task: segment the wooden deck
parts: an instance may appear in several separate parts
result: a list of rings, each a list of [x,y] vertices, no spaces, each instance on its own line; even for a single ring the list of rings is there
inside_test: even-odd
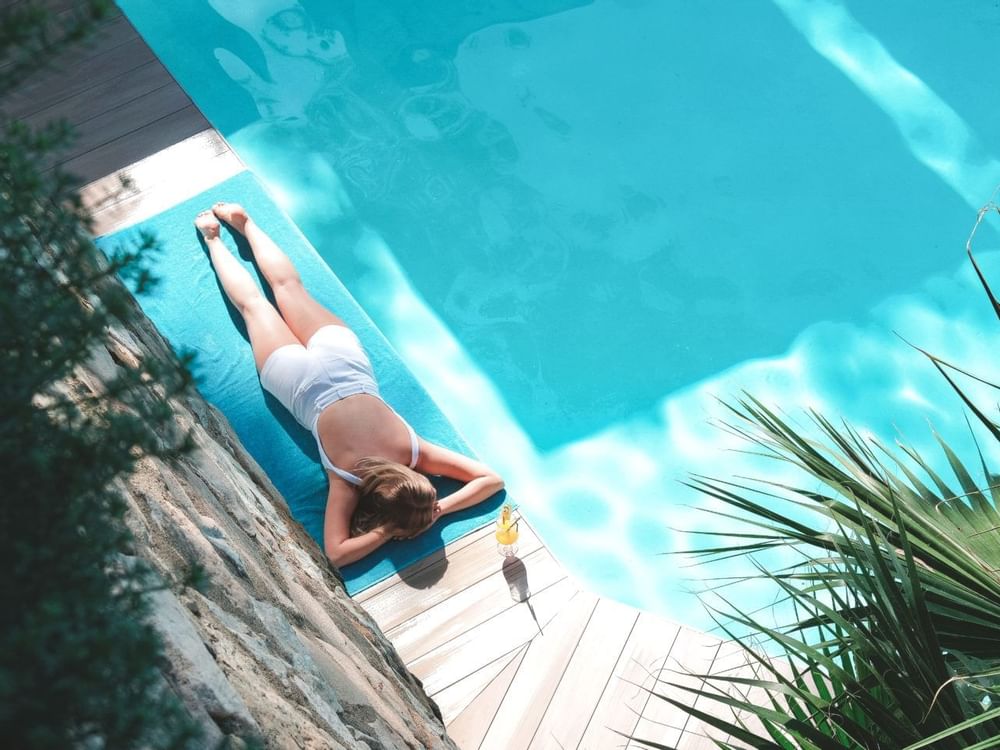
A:
[[[358,596],[442,709],[449,732],[464,750],[511,750],[551,748],[634,748],[623,735],[631,735],[687,750],[713,747],[702,724],[650,695],[650,689],[677,695],[665,682],[698,683],[686,674],[744,668],[739,655],[715,638],[590,593],[572,579],[524,521],[517,558],[502,559],[488,528],[450,544],[443,555],[434,555]],[[106,23],[97,43],[32,76],[22,88],[0,104],[2,110],[35,125],[60,116],[75,124],[80,138],[60,162],[80,177],[83,200],[95,210],[95,233],[102,234],[140,221],[229,177],[244,167],[120,14]]]
[[[423,681],[425,689],[438,702],[450,734],[463,750],[512,750],[638,748],[644,745],[626,740],[627,735],[686,750],[714,747],[703,724],[650,694],[655,691],[683,700],[688,696],[669,682],[700,688],[701,682],[689,675],[746,668],[740,651],[714,637],[589,592],[570,577],[524,520],[516,558],[505,559],[499,553],[490,527],[448,545],[445,556],[434,556],[357,595],[391,640],[410,670]]]

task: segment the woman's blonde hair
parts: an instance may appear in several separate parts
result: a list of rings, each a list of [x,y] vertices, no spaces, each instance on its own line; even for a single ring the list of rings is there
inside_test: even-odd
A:
[[[359,494],[358,505],[351,522],[351,535],[356,536],[383,525],[391,525],[404,536],[407,532],[418,532],[430,523],[437,496],[435,488],[426,477],[399,463],[382,458],[367,457],[361,459],[355,464],[354,471],[362,481],[358,488]]]

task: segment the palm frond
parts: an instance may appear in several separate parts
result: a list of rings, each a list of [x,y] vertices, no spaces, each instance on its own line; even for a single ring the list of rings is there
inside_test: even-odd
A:
[[[674,695],[657,694],[730,738],[717,746],[822,750],[830,748],[980,749],[1000,747],[1000,582],[1000,476],[989,467],[977,441],[977,476],[942,436],[934,435],[951,477],[944,477],[924,455],[901,443],[896,451],[844,424],[838,425],[813,410],[805,427],[746,392],[734,402],[722,402],[728,412],[722,428],[745,441],[752,453],[798,469],[797,484],[742,478],[735,482],[694,475],[686,484],[730,510],[711,510],[716,517],[738,519],[745,526],[716,544],[681,553],[709,563],[745,556],[755,564],[758,578],[767,580],[792,607],[794,617],[782,626],[767,623],[755,612],[742,612],[715,587],[712,592],[723,607],[708,607],[718,628],[744,653],[748,668],[738,673],[696,675],[700,688],[670,682]],[[910,344],[925,356],[994,439],[1000,442],[1000,424],[990,419],[958,383],[961,376],[1000,390],[998,385]],[[987,214],[1000,208],[993,200],[981,209],[966,245],[967,256],[999,320],[1000,304],[972,253],[973,237]],[[777,571],[768,571],[753,555],[792,545],[803,559]],[[697,711],[680,698],[685,692],[699,700]],[[744,633],[765,639],[768,648],[758,647]]]
[[[722,719],[705,708],[696,714],[708,725],[750,747],[902,747],[939,734],[937,748],[966,748],[1000,734],[1000,719],[983,707],[982,696],[996,687],[1000,659],[1000,550],[996,528],[1000,523],[991,473],[981,482],[942,438],[937,439],[953,478],[950,482],[910,448],[897,452],[813,413],[810,421],[823,440],[815,440],[758,400],[747,395],[731,411],[743,420],[738,429],[755,432],[756,443],[801,467],[805,479],[797,485],[761,481],[726,481],[694,476],[688,484],[733,509],[720,515],[743,518],[756,531],[738,532],[727,542],[693,552],[708,561],[753,554],[780,545],[795,545],[804,555],[802,562],[775,573],[757,565],[758,576],[770,581],[797,608],[796,620],[779,627],[766,625],[759,616],[742,612],[720,595],[726,613],[717,612],[721,630],[744,650],[763,677],[700,675],[703,685],[691,694],[733,714]],[[782,655],[778,661],[740,639],[737,631],[758,633]],[[749,741],[743,715],[752,715],[764,736]],[[823,490],[807,487],[818,479]],[[755,702],[748,699],[748,690],[759,695]],[[967,667],[974,663],[980,668],[974,675]],[[685,700],[664,697],[683,707]]]

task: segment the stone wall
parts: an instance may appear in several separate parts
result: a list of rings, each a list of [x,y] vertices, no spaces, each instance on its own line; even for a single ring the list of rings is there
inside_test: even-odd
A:
[[[135,548],[127,552],[150,563],[167,585],[152,595],[154,619],[166,645],[165,684],[180,697],[205,730],[204,747],[243,747],[240,737],[255,738],[273,748],[452,748],[436,708],[367,613],[351,600],[317,546],[291,517],[284,501],[241,444],[222,415],[196,394],[174,401],[177,423],[192,433],[197,449],[174,467],[146,458],[122,487],[130,506],[129,523],[135,535]],[[98,390],[122,367],[134,366],[139,358],[167,356],[168,347],[148,319],[141,317],[130,329],[112,329],[107,346],[94,353],[88,367],[77,373],[78,385]],[[201,592],[177,585],[192,565],[202,566],[209,580]]]

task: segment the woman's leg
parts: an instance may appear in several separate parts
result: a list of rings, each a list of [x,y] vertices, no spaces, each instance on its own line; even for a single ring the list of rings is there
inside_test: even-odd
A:
[[[276,349],[287,344],[299,344],[298,340],[275,309],[263,295],[250,274],[228,250],[219,236],[220,224],[211,211],[204,211],[197,216],[195,223],[205,240],[215,272],[229,299],[241,314],[246,324],[250,338],[256,366],[259,371],[268,357]]]
[[[212,208],[215,215],[246,236],[258,266],[273,291],[281,315],[298,340],[305,344],[319,328],[328,325],[347,325],[344,321],[321,305],[305,290],[298,272],[289,258],[274,242],[247,214],[241,205],[231,203],[218,203]]]

